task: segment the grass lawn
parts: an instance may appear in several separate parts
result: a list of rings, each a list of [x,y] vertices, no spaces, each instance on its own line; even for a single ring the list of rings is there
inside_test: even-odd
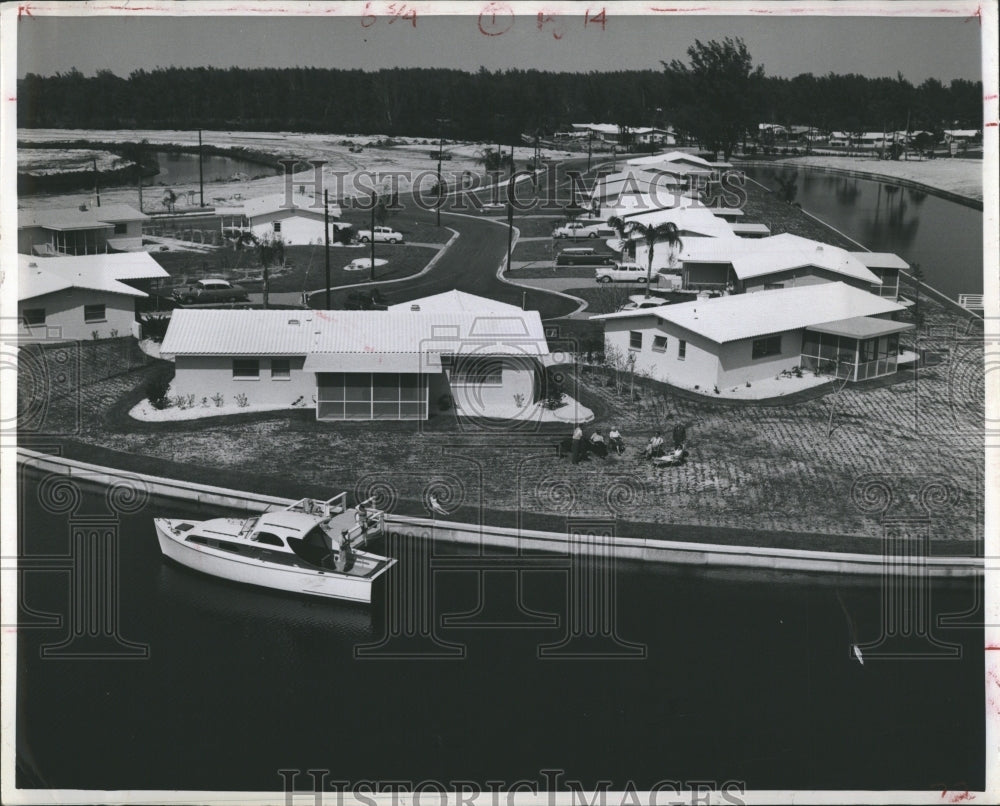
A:
[[[434,225],[416,221],[409,217],[405,209],[389,217],[384,224],[403,235],[406,242],[417,243],[437,243],[444,244],[452,235],[451,231],[445,228],[447,221],[443,217],[441,229]],[[353,210],[347,207],[340,220],[350,223],[354,226],[355,231],[366,230],[370,228],[371,221],[369,213]]]
[[[150,253],[173,276],[193,279],[205,273],[220,274],[232,277],[251,292],[262,291],[262,281],[242,280],[240,276],[244,271],[259,272],[260,262],[255,250],[224,249],[210,254],[179,252]],[[285,248],[285,258],[292,268],[282,273],[271,273],[270,286],[271,292],[299,292],[323,287],[325,267],[325,246],[290,246]],[[389,262],[384,266],[376,266],[376,279],[392,279],[411,275],[421,271],[437,252],[436,248],[406,245],[377,243],[375,247],[376,260],[384,259]],[[370,254],[370,245],[359,247],[330,247],[331,287],[353,284],[368,281],[368,271],[348,272],[342,269],[356,258],[367,258]]]
[[[538,217],[520,216],[515,213],[514,225],[520,232],[521,237],[550,237],[553,229],[565,219],[545,217]]]
[[[43,433],[69,434],[82,458],[104,456],[107,449],[137,456],[144,471],[274,491],[346,489],[362,497],[373,484],[385,484],[395,492],[395,511],[420,515],[423,490],[432,482],[453,489],[459,517],[475,518],[483,506],[490,522],[514,524],[519,510],[531,523],[565,525],[565,517],[618,517],[624,534],[839,549],[880,551],[882,523],[857,493],[858,485],[881,482],[893,488],[893,515],[930,514],[933,539],[952,546],[982,536],[983,334],[966,337],[962,317],[932,300],[925,300],[921,346],[937,352],[942,362],[922,369],[917,379],[905,372],[895,383],[848,386],[839,394],[774,405],[736,403],[681,393],[653,382],[622,377],[620,388],[606,370],[563,371],[565,389],[596,413],[595,427],[621,426],[628,448],[624,457],[573,465],[556,456],[554,444],[569,431],[558,426],[512,429],[506,424],[471,429],[444,415],[423,424],[317,423],[308,411],[279,412],[174,424],[132,423],[122,413],[141,398],[147,378],[172,367],[137,357],[132,371],[122,371],[122,357],[100,342],[79,344],[84,371],[79,393],[49,401]],[[654,430],[668,432],[676,421],[686,423],[690,458],[681,468],[656,469],[637,454]],[[555,351],[600,342],[592,322],[559,322],[549,342]],[[943,485],[950,493],[941,497],[923,495],[927,483]],[[835,404],[832,434],[827,432],[831,406]]]

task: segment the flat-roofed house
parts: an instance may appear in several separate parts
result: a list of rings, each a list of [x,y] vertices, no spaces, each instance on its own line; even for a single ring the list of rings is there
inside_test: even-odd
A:
[[[635,358],[635,371],[677,386],[707,390],[727,388],[769,378],[799,365],[802,369],[836,373],[854,382],[897,372],[900,333],[913,327],[892,319],[904,306],[840,282],[720,297],[591,317],[604,323],[605,347]]]
[[[137,302],[149,296],[139,286],[153,279],[169,276],[147,253],[114,254],[47,258],[19,255],[18,274],[18,311],[21,338],[34,338],[75,340],[137,335]]]
[[[172,387],[179,394],[246,396],[250,404],[314,405],[319,420],[422,420],[437,412],[452,411],[462,416],[519,419],[542,397],[544,368],[552,362],[539,313],[468,295],[449,294],[415,300],[381,311],[175,310],[160,352],[175,359],[176,373]]]
[[[117,251],[141,250],[142,246],[142,225],[150,217],[125,203],[99,206],[80,205],[80,207],[30,211],[22,210],[18,212],[18,252],[22,254],[47,255],[86,255]]]

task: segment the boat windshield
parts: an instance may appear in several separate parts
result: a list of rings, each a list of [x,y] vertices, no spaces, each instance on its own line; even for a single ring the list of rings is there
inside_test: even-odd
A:
[[[333,554],[331,548],[330,536],[318,525],[311,528],[302,538],[288,537],[288,544],[295,554],[311,564],[322,567],[332,567]]]

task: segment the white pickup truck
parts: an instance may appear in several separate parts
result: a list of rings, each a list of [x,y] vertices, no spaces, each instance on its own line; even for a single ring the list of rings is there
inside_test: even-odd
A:
[[[377,243],[380,242],[386,242],[391,244],[400,243],[404,241],[403,235],[389,227],[383,226],[376,226],[374,229],[374,239],[371,230],[360,230],[357,235],[358,239],[364,244],[373,240]]]

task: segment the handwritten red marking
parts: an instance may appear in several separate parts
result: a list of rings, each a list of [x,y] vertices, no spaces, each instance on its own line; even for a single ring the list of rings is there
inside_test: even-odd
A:
[[[24,15],[30,17],[34,17],[30,10],[30,4],[18,5],[18,20]]]
[[[990,651],[995,651],[1000,650],[1000,645],[996,644],[990,644],[985,646],[985,650]]]
[[[545,11],[539,11],[537,15],[537,29],[541,32],[546,24],[553,23],[552,37],[558,41],[562,38],[565,32],[562,26],[558,26],[557,14],[550,14]]]
[[[592,15],[589,7],[586,11],[584,17],[584,27],[586,27],[592,23],[600,25],[602,31],[605,30],[606,20],[606,11],[603,6],[597,14]]]
[[[999,123],[995,122],[990,122],[985,124],[987,128],[988,127],[997,127]]]
[[[371,11],[371,3],[366,1],[361,19],[361,27],[366,28],[371,27],[376,22],[377,18]]]
[[[989,101],[989,100],[993,100],[998,98],[998,94],[986,94],[988,95],[984,95],[984,100]]]
[[[956,793],[952,795],[948,799],[948,803],[959,803],[965,801],[974,799],[974,796],[967,790],[960,793]]]
[[[16,96],[12,96],[7,98],[7,100],[11,102],[15,102],[16,100]]]
[[[481,33],[486,36],[499,36],[510,30],[514,23],[514,13],[510,6],[504,3],[492,2],[485,6],[478,19],[478,26]]]

